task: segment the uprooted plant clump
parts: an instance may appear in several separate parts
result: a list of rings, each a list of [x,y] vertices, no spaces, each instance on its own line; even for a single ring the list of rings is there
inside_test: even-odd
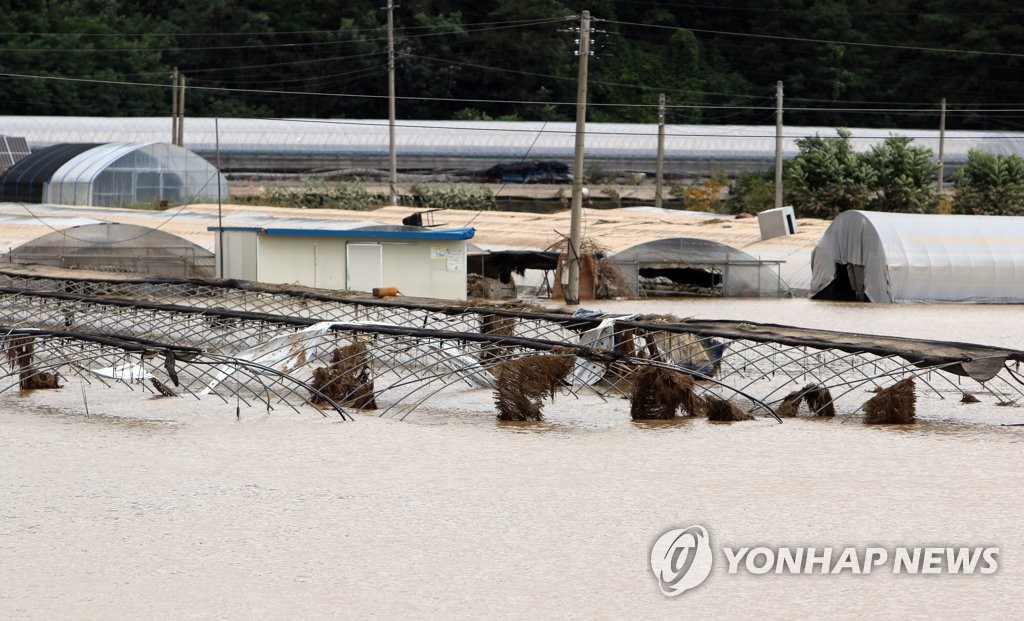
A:
[[[675,370],[659,367],[645,366],[634,371],[632,378],[631,406],[630,413],[633,420],[648,419],[670,419],[675,417],[680,410],[691,416],[704,415],[706,408],[704,401],[695,391],[695,383],[690,375]]]
[[[733,422],[738,421],[753,420],[754,417],[741,409],[737,404],[709,395],[703,399],[707,405],[707,415],[709,420],[723,422]]]
[[[0,340],[0,346],[4,351],[8,365],[12,370],[17,369],[19,373],[19,386],[21,390],[42,389],[60,389],[58,373],[40,371],[36,369],[34,360],[35,344],[33,337],[11,336]]]
[[[575,355],[570,348],[554,348],[551,353],[533,355],[501,362],[494,366],[493,373],[496,379],[495,402],[500,420],[515,421],[543,421],[543,401],[545,397],[554,398],[555,391],[564,384],[565,378],[572,370],[575,364]]]
[[[369,360],[369,353],[365,344],[361,340],[334,350],[329,365],[314,369],[312,387],[316,390],[312,394],[310,401],[317,405],[324,405],[328,403],[324,396],[339,404],[358,409],[373,410],[377,409],[374,394],[374,383],[370,375]]]
[[[908,424],[916,422],[916,393],[913,378],[906,378],[887,388],[881,390],[864,404],[863,408],[865,413],[864,422],[868,424]]]

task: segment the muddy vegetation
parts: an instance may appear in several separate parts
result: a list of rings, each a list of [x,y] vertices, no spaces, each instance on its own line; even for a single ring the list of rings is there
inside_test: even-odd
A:
[[[572,370],[575,364],[575,357],[572,350],[567,348],[555,348],[551,353],[533,355],[501,362],[494,366],[493,373],[496,379],[495,403],[498,411],[498,419],[510,421],[543,421],[543,407],[545,398],[553,398],[557,389],[565,384],[565,378]]]
[[[324,396],[343,406],[366,410],[377,410],[374,394],[374,384],[370,373],[369,356],[365,343],[358,341],[347,346],[335,349],[330,362],[327,366],[315,368],[313,375],[312,386],[317,392],[313,392],[310,401],[317,405],[328,405]]]

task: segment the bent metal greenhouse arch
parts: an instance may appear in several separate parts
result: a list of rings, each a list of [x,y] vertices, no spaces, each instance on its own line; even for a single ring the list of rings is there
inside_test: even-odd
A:
[[[150,142],[146,143],[114,143],[81,145],[61,144],[41,150],[18,162],[0,178],[0,200],[87,206],[121,207],[135,205],[152,205],[212,201],[228,196],[228,181],[209,162],[187,149],[167,143]]]

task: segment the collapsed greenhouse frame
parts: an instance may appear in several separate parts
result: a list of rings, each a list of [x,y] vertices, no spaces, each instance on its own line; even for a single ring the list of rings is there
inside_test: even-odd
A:
[[[880,390],[892,382],[916,378],[920,391],[943,398],[975,392],[992,394],[1003,405],[1024,398],[1021,379],[1012,366],[1024,359],[1024,352],[968,344],[933,342],[734,322],[677,321],[659,317],[619,316],[580,317],[519,309],[413,304],[335,297],[313,292],[225,281],[56,278],[0,273],[0,303],[10,335],[32,335],[43,344],[71,339],[138,339],[145,335],[151,355],[128,361],[115,352],[102,355],[108,379],[132,381],[145,377],[168,387],[174,380],[167,371],[167,351],[187,346],[189,355],[173,356],[175,375],[189,394],[213,393],[220,397],[262,395],[268,406],[284,401],[292,407],[333,392],[329,383],[310,389],[319,372],[324,378],[347,359],[334,352],[362,344],[367,361],[354,366],[385,414],[404,417],[417,407],[462,385],[472,389],[497,389],[503,363],[544,355],[572,356],[571,374],[558,381],[557,389],[585,398],[626,397],[636,402],[634,374],[647,367],[669,371],[677,384],[694,379],[692,391],[703,399],[738,402],[751,411],[774,417],[808,395],[825,395],[808,403],[814,414],[836,411],[855,412],[864,405],[851,403],[863,389]],[[47,371],[93,376],[86,358],[48,353]],[[273,398],[261,381],[251,379],[265,371],[276,378]],[[234,367],[247,369],[244,382],[231,373],[216,379]],[[19,370],[11,367],[6,380],[18,385]],[[333,393],[343,409],[350,395]]]

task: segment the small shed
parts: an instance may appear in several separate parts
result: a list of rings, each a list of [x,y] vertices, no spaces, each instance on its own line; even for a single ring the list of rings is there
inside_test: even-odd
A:
[[[813,299],[858,300],[887,303],[918,302],[1024,303],[1024,217],[887,213],[862,211],[849,211],[840,213],[825,232],[812,255],[812,280],[809,294]]]
[[[437,229],[399,225],[383,225],[372,222],[301,221],[296,220],[268,225],[229,225],[209,227],[215,233],[217,262],[222,277],[282,284],[295,284],[324,289],[370,292],[375,288],[396,287],[403,295],[444,299],[467,299],[467,241],[474,236],[474,228]]]

